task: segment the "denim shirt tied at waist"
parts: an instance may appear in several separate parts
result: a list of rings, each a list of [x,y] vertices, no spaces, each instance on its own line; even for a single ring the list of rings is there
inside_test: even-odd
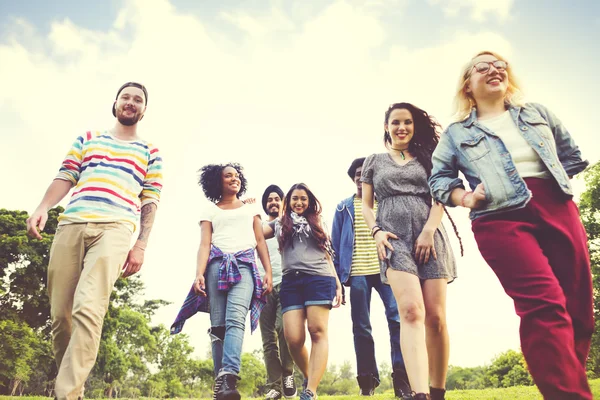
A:
[[[250,306],[251,322],[251,333],[258,327],[260,314],[265,305],[266,300],[262,295],[263,291],[261,278],[256,264],[254,249],[243,250],[235,253],[224,253],[218,248],[211,244],[211,249],[207,265],[214,259],[221,259],[218,272],[218,290],[227,291],[242,279],[239,269],[239,263],[244,263],[252,266],[254,281],[254,288]],[[193,284],[170,330],[171,335],[180,333],[186,320],[198,312],[210,313],[208,290],[205,297],[195,293]]]
[[[525,207],[532,196],[524,181],[518,173],[511,157],[502,140],[494,133],[478,122],[475,108],[467,119],[451,124],[442,135],[432,157],[433,168],[429,183],[433,199],[451,207],[450,195],[454,188],[464,188],[462,181],[458,176],[459,171],[463,173],[472,191],[480,182],[484,185],[487,203],[483,209],[471,210],[470,216],[472,220],[482,216]],[[557,117],[544,106],[534,103],[528,103],[523,106],[509,106],[509,111],[520,133],[536,152],[563,192],[570,196],[574,195],[569,179],[585,169],[589,163],[581,158],[581,152],[569,133]],[[553,149],[552,141],[556,146],[556,153]]]

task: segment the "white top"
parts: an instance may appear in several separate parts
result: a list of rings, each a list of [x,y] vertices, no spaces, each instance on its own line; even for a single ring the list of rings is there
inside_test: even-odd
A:
[[[551,175],[543,162],[539,156],[521,134],[508,109],[501,115],[488,119],[477,121],[493,132],[500,138],[505,145],[511,156],[518,173],[523,178],[531,177],[538,178],[551,178]]]
[[[274,287],[282,282],[282,272],[281,255],[279,251],[279,244],[278,239],[274,237],[275,238],[267,239],[266,242],[270,259],[272,271],[272,281]],[[265,273],[264,268],[257,254],[256,256],[258,269],[262,278],[264,278]]]
[[[260,216],[261,212],[256,204],[245,204],[237,209],[223,210],[211,202],[203,212],[199,222],[208,221],[212,223],[213,232],[212,235],[212,244],[220,249],[223,253],[235,253],[242,250],[254,249],[257,244],[253,228],[253,220],[256,215]]]

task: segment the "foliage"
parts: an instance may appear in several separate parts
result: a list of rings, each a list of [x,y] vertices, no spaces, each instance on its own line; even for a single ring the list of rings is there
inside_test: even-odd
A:
[[[587,231],[594,290],[595,332],[592,338],[592,343],[588,363],[588,372],[591,377],[600,377],[600,162],[586,169],[584,176],[586,184],[586,190],[582,193],[579,205],[581,217],[586,230]]]

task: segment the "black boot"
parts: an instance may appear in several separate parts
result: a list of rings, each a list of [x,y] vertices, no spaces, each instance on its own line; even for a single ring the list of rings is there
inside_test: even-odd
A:
[[[445,394],[446,390],[445,389],[437,388],[430,387],[430,390],[431,400],[445,400]]]
[[[395,397],[400,398],[411,393],[411,389],[408,378],[406,370],[403,368],[399,368],[394,370],[392,374],[392,378],[395,396]]]
[[[360,396],[372,396],[376,387],[378,387],[380,383],[378,379],[371,374],[366,375],[361,375],[357,376],[357,380],[360,388]]]
[[[228,374],[224,374],[219,378],[222,378],[222,382],[216,394],[216,400],[240,400],[241,398],[240,394],[236,387],[237,382],[240,378],[236,375],[227,373]]]

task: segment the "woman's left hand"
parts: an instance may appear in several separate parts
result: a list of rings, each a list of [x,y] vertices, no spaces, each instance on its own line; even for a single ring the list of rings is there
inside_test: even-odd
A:
[[[266,295],[272,292],[273,287],[272,282],[272,276],[269,272],[269,274],[265,274],[265,276],[263,279],[263,295]]]
[[[340,282],[339,279],[336,279],[336,295],[333,305],[332,303],[332,308],[339,308],[342,303],[342,287]]]
[[[423,264],[428,262],[431,256],[437,260],[437,256],[434,245],[434,235],[435,231],[427,231],[423,230],[417,239],[415,243],[415,258],[418,264]]]

